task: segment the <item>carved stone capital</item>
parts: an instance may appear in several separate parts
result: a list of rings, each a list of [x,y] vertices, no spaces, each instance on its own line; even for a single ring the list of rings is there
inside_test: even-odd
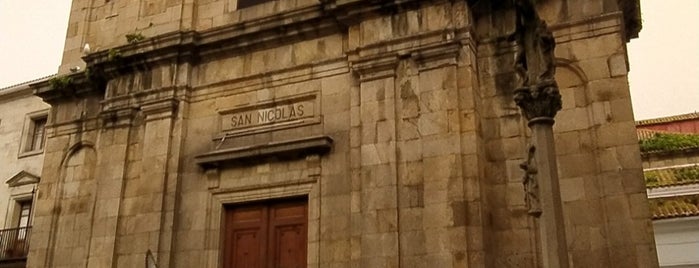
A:
[[[523,114],[529,121],[529,125],[539,122],[553,124],[553,119],[557,113],[562,107],[562,102],[560,93],[557,84],[554,80],[550,80],[539,83],[533,87],[521,87],[515,90],[514,97],[514,101],[521,109]]]

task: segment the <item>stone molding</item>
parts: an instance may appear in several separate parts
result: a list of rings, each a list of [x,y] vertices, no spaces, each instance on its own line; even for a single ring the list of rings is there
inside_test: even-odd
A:
[[[557,44],[560,44],[577,40],[598,36],[620,32],[624,31],[623,18],[623,14],[616,12],[618,13],[610,13],[584,19],[551,25],[549,28],[556,40]]]
[[[457,65],[457,61],[462,45],[462,43],[452,42],[445,43],[433,46],[429,46],[415,52],[412,56],[418,64],[419,71],[424,71],[442,67],[444,66]]]
[[[359,80],[362,82],[391,77],[395,76],[395,71],[397,66],[400,59],[398,55],[390,55],[383,55],[379,56],[360,59],[356,61],[351,63],[353,71],[359,74]]]
[[[122,108],[130,106],[137,106],[146,103],[170,98],[174,98],[176,92],[181,91],[186,91],[189,87],[179,86],[165,86],[167,87],[151,88],[151,89],[133,92],[124,95],[114,96],[105,96],[105,99],[100,102],[105,109]]]
[[[100,112],[99,117],[102,122],[103,127],[107,128],[127,126],[131,125],[132,121],[136,116],[138,111],[138,107],[124,107],[122,108],[116,108],[112,109],[104,110]]]
[[[309,209],[318,209],[318,202],[313,200],[315,195],[317,195],[318,182],[320,176],[318,171],[318,174],[295,180],[290,180],[280,183],[263,184],[254,187],[238,188],[210,189],[206,219],[206,224],[209,231],[205,232],[205,244],[210,245],[214,245],[207,249],[209,256],[202,267],[210,267],[212,268],[221,266],[219,241],[223,234],[223,230],[221,224],[221,218],[224,213],[224,206],[256,201],[274,199],[297,197],[306,196],[309,198]],[[309,236],[316,237],[320,236],[320,228],[308,228]],[[309,222],[317,222],[320,218],[319,214],[313,215],[309,214]],[[318,255],[320,250],[317,246],[315,249],[309,247],[309,251],[315,251],[314,254]]]
[[[268,88],[274,88],[286,85],[305,82],[348,73],[350,71],[347,63],[346,56],[341,58],[336,58],[326,61],[310,64],[298,65],[292,68],[281,69],[270,72],[222,81],[192,87],[191,91],[186,91],[185,100],[189,103],[193,103],[210,99],[230,96],[252,91]]]
[[[309,175],[309,177],[302,179],[285,181],[280,183],[270,183],[257,185],[253,187],[229,188],[220,188],[211,190],[212,195],[222,204],[230,204],[253,201],[289,197],[307,195],[310,191],[312,187],[318,180],[318,176],[314,175]]]
[[[40,181],[40,177],[24,170],[19,172],[6,181],[6,183],[10,187],[16,187],[29,184],[34,184],[39,182]]]
[[[41,97],[47,103],[52,104],[60,99],[71,98],[80,98],[93,93],[94,92],[103,93],[106,83],[102,76],[89,76],[89,74],[84,71],[66,75],[61,77],[63,79],[69,79],[70,83],[65,88],[57,89],[52,87],[51,83],[52,79],[59,79],[57,77],[40,81],[29,85],[33,90],[34,95]]]
[[[390,40],[358,48],[352,51],[348,52],[348,57],[352,70],[359,74],[359,80],[362,82],[395,76],[396,67],[401,59],[412,59],[417,63],[419,71],[424,71],[449,65],[457,65],[459,53],[464,45],[473,43],[470,34],[459,34],[459,38],[457,38],[457,30],[450,29],[445,31],[437,31]]]
[[[175,31],[146,39],[137,43],[124,45],[92,53],[82,58],[90,69],[98,69],[109,76],[129,71],[159,64],[163,62],[175,60],[179,62],[196,61],[201,57],[215,56],[219,53],[244,53],[266,47],[277,46],[282,43],[286,43],[339,32],[340,28],[335,20],[323,12],[321,5],[315,5],[279,14],[241,22],[200,32],[196,31]]]
[[[145,117],[145,121],[149,121],[166,118],[170,118],[174,116],[179,102],[177,99],[171,98],[167,98],[169,99],[159,100],[143,104],[140,109]]]
[[[261,144],[242,147],[228,148],[216,150],[199,155],[195,157],[195,162],[202,167],[206,169],[215,168],[226,162],[236,162],[273,155],[293,155],[307,153],[315,153],[320,154],[328,152],[332,147],[333,141],[331,137],[327,136],[316,136],[306,138]]]
[[[553,24],[548,27],[552,33],[556,41],[557,45],[577,40],[586,39],[596,36],[600,36],[619,32],[623,30],[623,14],[617,12],[563,23]],[[508,40],[501,38],[485,38],[477,40],[476,44],[478,49],[478,53],[479,57],[486,57],[514,52],[517,46]]]
[[[86,132],[98,129],[101,125],[99,116],[94,117],[77,119],[48,125],[46,131],[48,139],[55,136],[67,135],[79,132]]]

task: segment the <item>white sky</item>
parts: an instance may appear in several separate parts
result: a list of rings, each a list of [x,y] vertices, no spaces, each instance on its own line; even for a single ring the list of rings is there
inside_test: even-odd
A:
[[[56,73],[60,65],[66,32],[71,0],[0,0],[0,88],[19,83],[39,78]]]
[[[641,0],[641,8],[643,20],[643,27],[638,38],[633,40],[627,45],[631,70],[629,76],[634,113],[637,120],[699,111],[699,0]]]
[[[638,39],[633,40],[628,44],[629,58],[631,71],[629,75],[634,112],[637,120],[699,111],[699,0],[641,0],[643,19],[643,28]],[[0,88],[49,75],[56,72],[60,64],[71,0],[0,0]]]

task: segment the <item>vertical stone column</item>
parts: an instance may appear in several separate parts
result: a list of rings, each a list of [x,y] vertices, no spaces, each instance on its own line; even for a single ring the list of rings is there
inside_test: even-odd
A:
[[[525,165],[525,186],[530,215],[531,214],[539,218],[538,225],[541,244],[543,267],[568,267],[568,256],[562,205],[557,168],[555,146],[552,128],[554,121],[551,117],[537,117],[529,120],[529,126],[532,131],[532,144],[530,148],[530,156],[529,163]]]
[[[524,176],[525,196],[529,214],[539,219],[539,235],[541,242],[543,267],[548,268],[568,267],[568,256],[562,206],[557,169],[555,146],[552,127],[554,123],[553,119],[562,106],[561,96],[555,78],[555,68],[554,55],[555,41],[545,22],[540,19],[534,5],[531,0],[516,0],[516,30],[515,35],[518,46],[514,67],[519,79],[519,87],[514,91],[516,104],[520,107],[525,118],[529,121],[528,125],[532,131],[532,144],[528,150],[528,160],[520,166],[526,171]]]

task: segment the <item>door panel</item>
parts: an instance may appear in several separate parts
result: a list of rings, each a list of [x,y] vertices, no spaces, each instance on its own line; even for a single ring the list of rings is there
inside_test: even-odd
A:
[[[300,268],[306,266],[307,222],[307,202],[297,202],[293,203],[289,202],[288,203],[278,204],[271,208],[270,219],[270,253],[272,257],[272,262],[270,267],[279,268]]]
[[[260,250],[261,243],[259,234],[261,230],[249,229],[247,230],[235,230],[234,237],[235,241],[233,244],[233,260],[232,267],[245,267],[254,268],[261,267],[261,254]]]
[[[307,200],[289,200],[269,202],[231,207],[226,207],[224,229],[223,268],[297,268],[306,267],[307,237]]]
[[[298,224],[300,225],[282,226],[277,226],[274,231],[273,249],[272,250],[274,258],[274,262],[272,267],[279,268],[300,268],[306,266],[306,253],[305,249],[306,243],[306,238],[302,230],[305,226]]]
[[[261,268],[265,267],[264,255],[266,254],[267,218],[267,208],[264,206],[257,205],[253,206],[237,207],[226,210],[225,236],[224,251],[224,268]]]

